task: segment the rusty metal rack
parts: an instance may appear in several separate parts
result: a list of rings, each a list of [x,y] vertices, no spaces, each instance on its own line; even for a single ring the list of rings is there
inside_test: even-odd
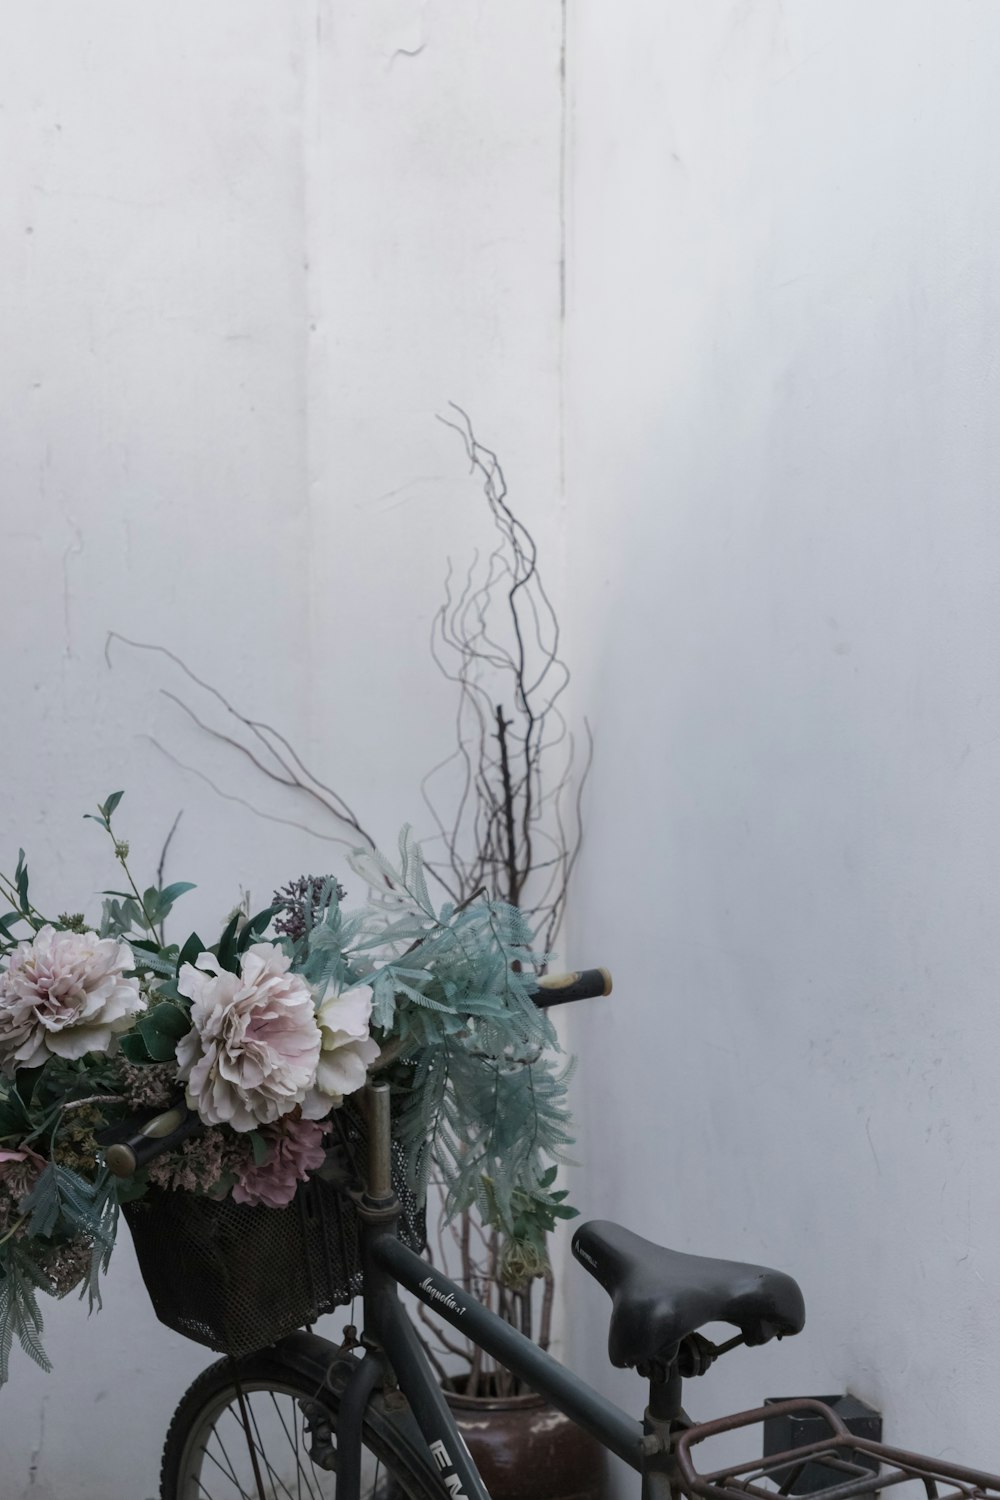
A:
[[[803,1398],[791,1400],[690,1427],[677,1438],[675,1456],[683,1491],[702,1500],[770,1500],[795,1493],[796,1482],[807,1465],[820,1465],[831,1477],[831,1483],[810,1492],[809,1500],[850,1500],[907,1484],[919,1488],[896,1492],[920,1500],[1000,1500],[1000,1477],[854,1436],[832,1409],[818,1401]],[[705,1440],[774,1418],[802,1413],[823,1417],[830,1430],[828,1437],[805,1446],[700,1473],[692,1457],[692,1449]]]

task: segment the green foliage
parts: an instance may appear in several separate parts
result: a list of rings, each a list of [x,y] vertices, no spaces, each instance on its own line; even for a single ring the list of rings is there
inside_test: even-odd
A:
[[[126,938],[134,930],[145,930],[139,903],[131,897],[127,897],[123,900],[106,898],[103,905],[102,916],[98,929],[100,937]]]
[[[239,954],[243,954],[251,944],[259,940],[266,931],[273,918],[281,909],[279,905],[270,905],[247,920],[240,932],[237,943],[237,950]]]
[[[48,1162],[28,1196],[21,1200],[20,1211],[25,1217],[27,1233],[33,1237],[71,1239],[80,1234],[94,1240],[110,1251],[113,1244],[113,1234],[108,1238],[108,1217],[113,1185],[107,1173],[102,1171],[92,1184],[68,1168],[55,1162]]]
[[[332,896],[324,920],[310,931],[302,971],[313,981],[325,976],[342,987],[366,980],[373,992],[373,1027],[399,1049],[392,1076],[402,1104],[397,1129],[409,1149],[418,1188],[422,1188],[433,1165],[447,1183],[445,1211],[449,1217],[476,1203],[485,1221],[512,1234],[517,1212],[523,1213],[550,1161],[561,1160],[571,1139],[566,1098],[567,1071],[556,1067],[557,1042],[548,1018],[530,996],[541,957],[531,952],[531,934],[523,915],[509,905],[482,901],[460,909],[449,903],[437,912],[430,898],[420,853],[409,829],[402,830],[398,868],[377,852],[355,855],[351,865],[379,895],[373,910],[345,916]],[[542,1189],[535,1212],[560,1205]]]
[[[558,1221],[577,1217],[579,1211],[565,1203],[568,1194],[566,1190],[553,1190],[558,1168],[554,1164],[538,1178],[536,1186],[528,1190],[518,1189],[511,1194],[511,1237],[517,1241],[529,1244],[544,1255],[548,1236],[553,1232]],[[486,1185],[487,1196],[492,1193],[493,1184],[489,1181]]]
[[[191,1029],[190,1015],[173,1001],[161,1001],[145,1013],[137,1023],[136,1031],[141,1038],[152,1061],[167,1062],[174,1060],[178,1040]]]
[[[255,1130],[248,1133],[253,1155],[254,1166],[260,1166],[268,1159],[272,1149],[268,1142],[261,1132]]]
[[[36,1289],[46,1287],[46,1280],[29,1255],[15,1245],[8,1247],[0,1277],[0,1387],[7,1381],[9,1358],[14,1336],[37,1365],[47,1372],[52,1368],[41,1342],[43,1322],[36,1295]]]
[[[50,1161],[19,1207],[24,1219],[25,1238],[6,1242],[0,1270],[0,1386],[7,1380],[9,1355],[15,1335],[27,1354],[46,1371],[52,1369],[42,1343],[43,1322],[36,1295],[37,1289],[52,1290],[43,1265],[27,1248],[34,1240],[55,1247],[81,1241],[91,1246],[90,1263],[81,1295],[87,1295],[91,1310],[100,1306],[99,1275],[107,1269],[117,1229],[118,1207],[113,1180],[103,1169],[92,1184],[62,1165]]]
[[[28,872],[25,860],[25,854],[23,849],[19,849],[17,865],[15,872],[14,883],[17,894],[21,912],[27,914],[30,910],[28,898],[29,882]]]
[[[29,879],[24,850],[20,849],[13,879],[0,873],[0,894],[11,905],[11,910],[0,916],[0,956],[10,952],[22,940],[44,924],[29,900]],[[20,934],[15,929],[27,926],[29,933]]]
[[[15,1087],[9,1086],[0,1095],[0,1141],[10,1138],[19,1141],[31,1130],[30,1115],[23,1100]]]
[[[118,791],[109,795],[104,803],[98,805],[98,814],[87,813],[83,815],[85,820],[92,820],[98,822],[110,835],[111,831],[111,817],[124,796],[124,791]]]
[[[194,964],[202,952],[206,951],[206,947],[197,933],[192,932],[181,947],[177,959],[177,972],[179,973],[181,967],[186,964]]]

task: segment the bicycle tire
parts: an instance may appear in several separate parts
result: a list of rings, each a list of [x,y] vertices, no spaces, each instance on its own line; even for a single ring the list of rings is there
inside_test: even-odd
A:
[[[324,1378],[336,1353],[332,1345],[311,1335],[299,1334],[270,1349],[235,1362],[254,1439],[266,1500],[333,1500],[336,1479],[335,1438],[340,1396]],[[168,1428],[161,1465],[161,1500],[260,1500],[234,1376],[234,1361],[221,1359],[200,1374],[182,1398]],[[446,1500],[446,1491],[399,1417],[386,1414],[381,1395],[373,1396],[363,1422],[362,1500]],[[319,1436],[334,1467],[316,1467],[308,1452]],[[330,1438],[320,1430],[324,1415],[329,1420]]]

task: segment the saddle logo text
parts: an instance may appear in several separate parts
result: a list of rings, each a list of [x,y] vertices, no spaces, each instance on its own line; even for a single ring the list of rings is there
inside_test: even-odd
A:
[[[420,1285],[420,1290],[426,1293],[428,1299],[441,1305],[460,1316],[464,1316],[465,1308],[459,1306],[451,1292],[446,1293],[433,1285],[432,1279],[428,1277]]]
[[[430,1450],[438,1466],[442,1470],[444,1482],[447,1488],[450,1500],[467,1500],[458,1475],[454,1472],[451,1458],[442,1440],[435,1440],[430,1443]]]

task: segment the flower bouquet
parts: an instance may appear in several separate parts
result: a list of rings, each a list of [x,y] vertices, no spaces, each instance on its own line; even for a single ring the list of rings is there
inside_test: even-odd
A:
[[[46,1369],[38,1291],[61,1297],[79,1285],[95,1307],[123,1207],[157,1313],[190,1336],[233,1353],[260,1346],[357,1291],[356,1234],[344,1188],[364,1147],[364,1119],[352,1099],[375,1067],[394,1084],[397,1188],[404,1202],[403,1234],[419,1243],[421,1201],[432,1166],[444,1185],[446,1212],[455,1215],[475,1202],[489,1223],[514,1243],[566,1213],[547,1165],[569,1140],[565,1071],[557,1070],[552,1026],[531,999],[539,963],[523,918],[513,907],[483,900],[436,908],[429,895],[419,849],[404,828],[397,865],[366,849],[349,860],[367,898],[352,910],[334,877],[296,879],[254,915],[242,904],[210,945],[193,932],[181,944],[165,942],[163,923],[190,883],[139,890],[112,822],[122,794],[114,793],[91,815],[108,834],[129,889],[106,892],[96,923],[79,913],[45,917],[32,902],[23,850],[12,878],[0,877],[9,912],[0,915],[0,1381],[5,1380],[13,1336]],[[124,1180],[110,1172],[103,1151],[140,1118],[165,1117],[177,1106],[184,1123],[156,1159]],[[262,1327],[252,1290],[278,1271],[287,1286],[302,1278],[308,1291],[277,1312],[279,1326]],[[221,1296],[227,1304],[221,1323],[212,1311]],[[239,1331],[229,1319],[242,1306]]]

